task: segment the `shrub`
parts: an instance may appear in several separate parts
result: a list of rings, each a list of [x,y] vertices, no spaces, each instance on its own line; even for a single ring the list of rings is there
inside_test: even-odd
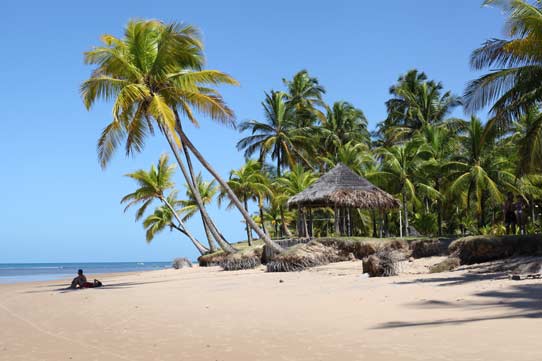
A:
[[[190,268],[193,266],[191,261],[189,259],[182,257],[181,258],[177,258],[173,260],[172,267],[175,269]]]

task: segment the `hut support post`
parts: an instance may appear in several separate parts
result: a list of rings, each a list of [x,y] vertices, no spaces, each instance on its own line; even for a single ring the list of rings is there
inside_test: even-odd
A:
[[[348,216],[348,236],[350,236],[351,237],[353,232],[352,231],[352,223],[351,208],[348,208],[347,214]]]
[[[383,238],[383,213],[381,210],[379,213],[380,217],[379,218],[379,238]]]
[[[399,228],[400,238],[403,238],[403,234],[402,221],[402,211],[400,208],[398,212],[399,214]]]
[[[334,208],[334,220],[335,232],[334,230],[335,236],[339,236],[340,234],[340,223],[339,225],[340,220],[339,209],[336,205]]]

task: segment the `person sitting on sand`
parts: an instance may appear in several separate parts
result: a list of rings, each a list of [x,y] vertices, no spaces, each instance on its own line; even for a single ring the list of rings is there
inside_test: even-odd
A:
[[[81,288],[88,288],[101,287],[102,283],[98,280],[95,279],[93,283],[89,282],[87,282],[87,278],[86,277],[83,273],[83,269],[79,269],[78,272],[78,276],[73,279],[70,288],[74,289],[78,287]]]
[[[504,220],[505,218],[506,233],[509,234],[511,233],[514,234],[516,233],[516,228],[517,220],[515,212],[514,198],[512,192],[508,192],[506,201],[503,206]]]

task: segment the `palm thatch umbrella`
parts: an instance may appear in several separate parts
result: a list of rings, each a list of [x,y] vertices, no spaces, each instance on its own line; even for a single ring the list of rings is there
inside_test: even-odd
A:
[[[351,208],[378,210],[381,211],[394,209],[400,206],[400,202],[391,195],[372,184],[367,180],[353,172],[350,168],[340,163],[321,177],[314,183],[303,191],[295,195],[288,200],[287,204],[289,208],[298,208],[303,213],[303,208],[325,208],[330,207],[334,209],[335,213],[335,233],[351,235],[352,231],[350,212]],[[299,230],[300,236],[306,235],[310,235],[305,222],[304,229]]]

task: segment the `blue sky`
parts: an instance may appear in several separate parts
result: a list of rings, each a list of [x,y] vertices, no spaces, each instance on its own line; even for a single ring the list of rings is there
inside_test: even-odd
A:
[[[133,189],[133,184],[122,175],[139,168],[148,168],[167,148],[162,138],[149,139],[144,153],[128,159],[120,151],[105,172],[100,169],[96,158],[95,143],[100,131],[110,120],[110,104],[100,104],[88,113],[83,106],[78,91],[79,85],[92,70],[83,64],[82,53],[97,43],[102,33],[120,34],[130,18],[155,18],[167,21],[183,21],[200,27],[206,45],[207,67],[228,72],[240,81],[241,87],[222,89],[225,98],[241,120],[262,118],[263,91],[282,88],[281,79],[305,68],[327,88],[326,101],[348,100],[365,112],[371,128],[384,118],[389,86],[403,73],[417,67],[457,94],[462,94],[466,83],[475,76],[468,64],[470,52],[488,38],[502,36],[503,17],[498,9],[482,7],[481,0],[439,1],[432,0],[371,2],[357,1],[185,1],[19,1],[1,2],[4,36],[0,59],[0,165],[0,187],[2,191],[0,211],[0,262],[135,261],[170,260],[177,256],[195,257],[196,253],[188,242],[177,234],[166,231],[149,245],[145,241],[142,226],[134,222],[132,213],[124,214],[119,199]],[[235,130],[225,128],[201,118],[202,127],[188,129],[193,141],[224,176],[243,163],[243,157],[234,147],[240,136]],[[213,207],[210,211],[229,241],[243,240],[243,229],[238,212]],[[200,223],[188,222],[195,234],[203,238]],[[179,172],[176,181],[180,188],[184,183]]]

